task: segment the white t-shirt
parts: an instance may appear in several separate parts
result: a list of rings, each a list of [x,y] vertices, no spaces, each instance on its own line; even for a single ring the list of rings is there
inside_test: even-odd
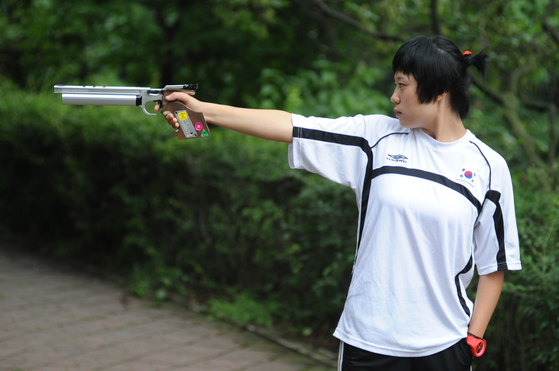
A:
[[[343,117],[336,119],[308,118],[292,114],[294,141],[289,147],[289,163],[292,168],[304,169],[351,188],[355,191],[359,215],[357,248],[351,283],[343,312],[334,335],[346,343],[368,351],[391,356],[416,357],[431,355],[448,348],[466,336],[474,304],[467,298],[465,290],[472,278],[475,264],[481,276],[500,270],[521,270],[512,186],[509,170],[504,159],[469,132],[459,140],[449,143],[440,143],[420,129],[408,129],[401,126],[398,120],[381,115]]]

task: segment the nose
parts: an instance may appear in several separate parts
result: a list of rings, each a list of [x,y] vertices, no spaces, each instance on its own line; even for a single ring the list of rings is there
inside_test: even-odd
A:
[[[395,89],[390,99],[392,103],[397,104],[400,102],[400,98],[399,97],[396,93],[396,89]]]

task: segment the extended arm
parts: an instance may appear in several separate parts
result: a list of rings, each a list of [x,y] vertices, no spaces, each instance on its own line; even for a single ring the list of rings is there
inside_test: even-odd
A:
[[[483,337],[499,299],[502,290],[504,279],[504,272],[500,271],[486,275],[482,275],[479,279],[476,297],[474,305],[474,309],[469,328],[469,332],[479,337]]]
[[[169,95],[166,99],[170,101],[175,100],[179,100],[185,103],[188,107],[194,111],[203,113],[206,121],[222,127],[237,131],[242,133],[264,139],[288,143],[292,142],[292,133],[293,127],[291,121],[291,114],[287,112],[278,110],[269,110],[240,108],[224,105],[202,102],[187,94],[181,93],[174,93]],[[169,113],[165,116],[171,126],[178,128],[178,123],[174,115]],[[154,109],[159,110],[159,106]]]

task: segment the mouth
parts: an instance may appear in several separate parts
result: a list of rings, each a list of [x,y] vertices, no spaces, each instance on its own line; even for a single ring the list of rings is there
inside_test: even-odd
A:
[[[395,113],[395,115],[398,119],[402,114],[402,112],[397,110],[398,109],[394,109]]]

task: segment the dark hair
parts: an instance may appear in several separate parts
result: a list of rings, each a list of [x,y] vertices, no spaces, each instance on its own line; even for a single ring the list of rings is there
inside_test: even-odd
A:
[[[467,116],[469,109],[468,89],[470,84],[470,77],[468,71],[468,66],[473,65],[485,76],[487,68],[487,55],[481,52],[473,57],[468,51],[464,55],[454,42],[443,36],[418,36],[404,43],[395,54],[393,61],[393,73],[401,72],[407,75],[413,75],[418,84],[417,91],[420,103],[430,103],[435,101],[437,97],[445,92],[449,94],[451,108],[463,119]]]

